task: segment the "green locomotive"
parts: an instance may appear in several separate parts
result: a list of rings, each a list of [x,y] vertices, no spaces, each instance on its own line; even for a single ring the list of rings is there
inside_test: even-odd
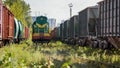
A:
[[[35,23],[32,24],[32,31],[33,29],[32,36],[32,41],[35,42],[49,42],[51,38],[51,37],[49,29],[49,23],[46,21],[48,20],[46,16],[39,16],[35,19],[37,20],[33,22]]]

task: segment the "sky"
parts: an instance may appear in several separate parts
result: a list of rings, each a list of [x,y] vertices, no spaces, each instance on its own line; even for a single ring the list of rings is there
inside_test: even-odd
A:
[[[84,9],[90,6],[98,5],[96,4],[101,1],[103,0],[24,0],[29,4],[30,4],[31,11],[31,15],[34,16],[45,15],[49,18],[55,18],[57,21],[57,23],[61,23],[61,20],[66,20],[70,18],[70,9],[68,5],[68,4],[72,3],[73,4],[72,11],[72,16],[77,15],[79,14],[77,13]]]

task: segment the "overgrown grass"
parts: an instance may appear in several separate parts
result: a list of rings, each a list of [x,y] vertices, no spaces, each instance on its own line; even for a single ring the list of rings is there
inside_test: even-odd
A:
[[[24,41],[20,44],[15,44],[8,46],[6,46],[0,49],[0,68],[66,68],[70,67],[75,68],[100,68],[113,67],[109,65],[115,65],[120,66],[120,59],[119,50],[117,51],[104,50],[98,49],[94,49],[86,47],[74,46],[69,46],[66,44],[64,44],[59,41],[55,42],[51,42],[47,45],[48,44],[41,44],[33,45],[33,44],[29,39],[28,41]],[[99,62],[104,62],[102,63]],[[103,64],[104,63],[106,63],[106,64]]]

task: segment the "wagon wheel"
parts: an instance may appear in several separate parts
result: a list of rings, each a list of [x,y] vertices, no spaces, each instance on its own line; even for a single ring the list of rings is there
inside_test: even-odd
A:
[[[108,44],[107,41],[104,40],[102,44],[103,45],[103,49],[107,49],[108,48]]]
[[[93,41],[93,47],[96,48],[97,48],[99,43],[97,42],[99,41]]]
[[[2,41],[0,41],[0,48],[4,46],[4,42]]]
[[[9,43],[10,44],[12,45],[14,41],[12,40],[10,40]]]
[[[104,41],[99,41],[99,48],[102,49],[103,49],[103,45],[102,42]]]

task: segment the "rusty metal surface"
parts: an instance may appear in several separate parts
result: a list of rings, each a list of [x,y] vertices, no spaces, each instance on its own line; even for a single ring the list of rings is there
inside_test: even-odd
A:
[[[14,16],[4,5],[3,7],[3,16],[2,27],[3,25],[2,30],[2,39],[4,40],[7,39],[5,40],[12,39],[14,38]]]
[[[27,27],[25,27],[25,39],[28,39],[29,37],[29,28]]]

